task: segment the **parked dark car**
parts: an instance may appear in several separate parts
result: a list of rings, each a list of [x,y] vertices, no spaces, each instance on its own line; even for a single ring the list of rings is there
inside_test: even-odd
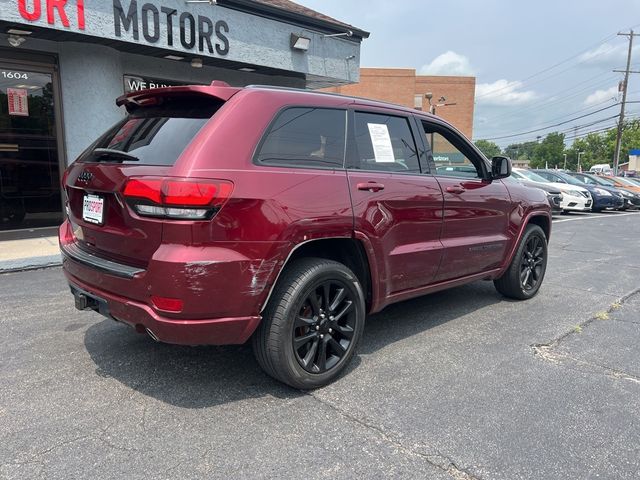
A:
[[[610,177],[602,175],[598,175],[581,173],[571,173],[572,176],[588,185],[609,187],[614,189],[623,196],[625,204],[620,210],[635,209],[640,206],[640,194],[633,191],[633,187],[627,188],[613,180],[617,177]]]
[[[510,160],[496,156],[490,163],[467,139],[440,118],[403,107],[343,96],[271,87],[233,88],[216,81],[212,86],[175,87],[137,92],[118,99],[117,104],[126,107],[129,115],[99,138],[67,170],[63,180],[69,216],[59,230],[64,270],[79,309],[90,309],[131,326],[157,340],[177,344],[241,344],[251,339],[257,361],[270,376],[297,388],[315,388],[334,380],[349,361],[363,332],[365,317],[392,303],[481,279],[491,279],[504,296],[525,300],[537,294],[545,273],[552,215],[543,191],[501,181],[511,173]],[[441,148],[455,150],[476,173],[438,172],[434,160]]]
[[[598,185],[591,185],[583,182],[568,173],[550,169],[534,169],[533,171],[539,175],[553,182],[566,183],[583,187],[587,189],[591,195],[593,200],[592,211],[599,212],[605,209],[625,209],[625,203],[622,195],[614,188]]]

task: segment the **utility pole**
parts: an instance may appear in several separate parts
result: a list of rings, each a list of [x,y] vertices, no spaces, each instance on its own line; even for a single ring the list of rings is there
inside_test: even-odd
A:
[[[620,72],[625,74],[622,86],[622,94],[621,109],[617,129],[616,142],[614,156],[614,175],[618,175],[618,170],[624,119],[629,73],[640,73],[639,71],[631,71],[630,69],[633,41],[634,36],[640,36],[631,29],[629,33],[623,33],[621,32],[616,35],[621,36],[627,36],[629,39],[628,53],[627,57],[626,68],[624,71],[620,70],[614,70],[614,72]]]

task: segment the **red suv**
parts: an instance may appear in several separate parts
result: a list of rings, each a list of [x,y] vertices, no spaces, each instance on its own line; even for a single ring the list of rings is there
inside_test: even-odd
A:
[[[497,156],[490,162],[455,129],[437,117],[395,105],[344,96],[273,87],[233,88],[217,80],[210,86],[175,87],[132,93],[117,100],[129,115],[104,134],[69,167],[63,178],[68,217],[59,231],[65,273],[79,309],[91,309],[162,342],[187,345],[252,343],[258,362],[269,375],[296,388],[315,388],[333,380],[349,361],[362,334],[366,315],[399,301],[482,279],[492,279],[502,295],[525,300],[538,292],[545,273],[551,217],[544,191],[499,180],[510,175],[510,160]]]

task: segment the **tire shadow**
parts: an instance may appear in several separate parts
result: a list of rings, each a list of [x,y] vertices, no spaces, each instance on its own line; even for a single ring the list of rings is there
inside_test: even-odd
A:
[[[184,408],[199,409],[251,398],[272,397],[280,399],[291,399],[305,396],[305,392],[293,389],[269,377],[262,371],[253,357],[250,345],[187,347],[158,343],[122,324],[106,319],[88,328],[83,342],[96,367],[96,375],[112,378],[134,390],[163,402]],[[477,282],[468,285],[392,305],[381,312],[368,317],[364,334],[357,351],[346,371],[346,375],[361,364],[358,354],[371,354],[392,343],[420,333],[474,311],[505,300],[495,290],[491,282]]]

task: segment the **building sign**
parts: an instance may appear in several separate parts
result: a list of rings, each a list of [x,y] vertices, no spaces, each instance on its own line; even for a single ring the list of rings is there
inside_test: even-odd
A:
[[[49,25],[56,25],[56,22],[61,23],[64,27],[69,28],[71,24],[69,19],[69,15],[75,15],[78,29],[85,30],[85,17],[84,0],[76,0],[76,6],[67,5],[67,0],[62,1],[58,0],[18,0],[18,9],[22,18],[31,22],[40,20],[44,11],[46,16],[46,20]]]
[[[16,88],[7,88],[8,104],[8,109],[9,115],[18,116],[29,116],[28,103],[28,93],[26,89]]]
[[[105,44],[117,50],[124,50],[123,45],[155,48],[184,58],[213,58],[283,70],[330,79],[339,79],[351,83],[359,79],[359,61],[347,61],[359,58],[360,44],[358,39],[328,38],[320,31],[315,31],[290,20],[279,20],[260,13],[260,8],[269,8],[269,2],[252,13],[253,6],[264,2],[244,0],[238,3],[241,8],[233,8],[231,3],[205,0],[0,0],[0,24],[16,27],[20,25],[37,28],[29,38],[40,38],[39,28],[80,35],[85,38],[56,36],[56,42],[74,41],[84,43]],[[290,44],[291,33],[304,31],[313,47],[306,51],[292,51]],[[238,68],[230,63],[227,68]]]
[[[466,157],[462,153],[458,152],[449,152],[445,153],[439,152],[433,156],[434,162],[441,162],[450,164],[455,163],[465,163]]]
[[[156,44],[160,47],[173,47],[179,45],[182,49],[210,55],[225,56],[229,53],[229,25],[225,20],[212,18],[208,15],[197,14],[162,5],[157,6],[150,2],[141,3],[136,0],[112,0],[113,18],[113,29],[115,37],[137,42],[143,39],[150,44]],[[47,24],[53,26],[61,26],[67,29],[71,28],[73,19],[77,30],[87,30],[87,22],[84,0],[69,1],[65,0],[18,0],[18,11],[23,20],[31,22],[43,21],[45,16]]]
[[[123,75],[124,85],[124,92],[127,93],[134,92],[146,89],[162,88],[174,86],[193,85],[194,82],[187,83],[161,79],[129,75]]]
[[[145,3],[139,6],[137,0],[130,0],[126,9],[120,0],[113,0],[114,25],[116,38],[128,35],[138,42],[142,30],[142,36],[149,44],[158,43],[162,37],[165,43],[170,47],[179,42],[182,47],[187,50],[195,49],[199,52],[226,56],[229,52],[229,40],[226,35],[229,31],[229,25],[223,20],[213,21],[209,16],[195,15],[187,11],[180,12],[176,9],[163,6],[159,8],[151,3]],[[174,26],[179,31],[174,33]]]

